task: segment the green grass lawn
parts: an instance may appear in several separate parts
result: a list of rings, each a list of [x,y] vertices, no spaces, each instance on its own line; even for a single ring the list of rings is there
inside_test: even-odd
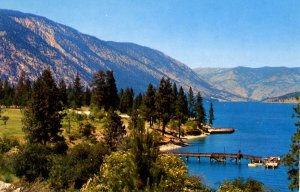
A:
[[[9,118],[6,125],[4,125],[4,123],[1,119],[0,122],[0,135],[1,137],[6,136],[10,136],[23,137],[22,126],[21,120],[22,118],[22,113],[20,109],[2,109],[2,113],[1,116],[8,116]]]

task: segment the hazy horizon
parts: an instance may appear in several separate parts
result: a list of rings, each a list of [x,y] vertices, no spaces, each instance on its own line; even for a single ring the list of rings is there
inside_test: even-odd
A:
[[[287,1],[234,1],[230,0],[222,1],[182,1],[178,0],[152,1],[137,1],[133,0],[119,1],[92,1],[67,0],[62,2],[57,0],[45,0],[41,1],[31,0],[24,1],[12,0],[8,1],[0,0],[0,8],[14,10],[39,15],[74,28],[83,33],[91,35],[106,41],[130,42],[149,47],[161,51],[193,68],[206,67],[231,68],[241,66],[255,68],[267,66],[274,67],[295,67],[300,66],[300,32],[300,2],[291,0]]]

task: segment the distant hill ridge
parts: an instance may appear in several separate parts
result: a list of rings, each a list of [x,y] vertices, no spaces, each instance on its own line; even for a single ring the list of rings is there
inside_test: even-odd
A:
[[[293,68],[281,67],[267,67],[257,68],[239,67],[234,68],[198,68],[194,69],[199,76],[201,78],[205,79],[214,86],[219,89],[228,91],[235,94],[254,100],[261,100],[272,97],[277,97],[286,94],[300,91],[300,67]]]
[[[63,78],[67,83],[72,82],[77,72],[80,73],[83,83],[87,85],[91,82],[92,74],[99,70],[113,70],[118,84],[118,88],[123,88],[129,86],[133,87],[135,91],[145,91],[148,83],[158,84],[162,76],[167,77],[186,89],[190,86],[194,89],[194,92],[199,91],[207,98],[223,100],[241,100],[242,98],[228,92],[218,90],[202,79],[192,70],[182,63],[166,55],[159,51],[131,43],[120,43],[108,41],[103,41],[91,36],[83,34],[74,29],[52,21],[44,17],[23,13],[17,11],[5,10],[0,10],[0,68],[1,78],[8,78],[10,82],[16,83],[19,75],[23,70],[29,79],[34,80],[39,76],[44,69],[50,67],[56,80]]]
[[[300,92],[296,92],[287,94],[277,97],[267,98],[262,101],[266,102],[275,102],[290,103],[294,103],[299,102],[300,96]]]

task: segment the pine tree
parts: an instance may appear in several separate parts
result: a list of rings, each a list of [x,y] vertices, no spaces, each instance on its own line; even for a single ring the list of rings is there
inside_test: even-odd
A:
[[[194,118],[196,117],[196,113],[195,104],[194,94],[192,89],[190,86],[188,94],[188,111],[189,117]]]
[[[143,100],[141,110],[141,114],[142,114],[144,119],[150,123],[150,124],[151,129],[156,119],[156,109],[154,103],[155,105],[155,96],[156,92],[152,84],[150,83],[148,86],[146,94]]]
[[[212,126],[213,124],[214,119],[215,121],[214,112],[213,105],[214,104],[210,103],[209,116],[209,125]]]
[[[59,101],[64,105],[62,106],[67,106],[68,99],[67,90],[67,86],[64,80],[62,78],[59,83],[58,89],[58,93]]]
[[[3,105],[4,94],[3,83],[3,82],[0,78],[0,105]]]
[[[108,111],[107,115],[107,119],[104,126],[104,134],[103,132],[104,140],[105,144],[106,144],[110,151],[116,151],[118,147],[120,147],[123,141],[123,138],[126,133],[125,126],[123,126],[120,116],[114,112],[114,111],[111,107]]]
[[[62,127],[61,122],[63,116],[60,112],[62,109],[62,105],[58,102],[58,90],[54,81],[51,74],[50,69],[46,69],[33,85],[31,99],[28,106],[25,111],[23,121],[23,130],[29,143],[39,143],[45,145],[48,143],[64,142],[64,138],[59,134],[62,132],[61,127]]]
[[[203,129],[203,125],[207,124],[206,123],[206,114],[205,110],[203,106],[203,100],[200,92],[198,92],[196,98],[197,96],[196,101],[196,109],[197,115],[198,127],[201,129]]]
[[[83,104],[86,106],[90,106],[91,102],[92,91],[91,93],[91,91],[87,86],[85,92],[84,90],[83,99]]]
[[[133,107],[134,93],[132,88],[129,88],[127,87],[122,95],[122,96],[120,100],[120,110],[122,113],[126,113],[130,114]]]
[[[107,71],[106,74],[106,87],[105,92],[106,90],[105,99],[105,108],[106,112],[111,106],[114,110],[118,108],[119,102],[118,92],[115,79],[113,73],[113,71]]]
[[[106,84],[105,79],[106,75],[105,75],[104,71],[101,70],[94,74],[93,78],[92,87],[93,85],[92,96],[92,105],[97,108],[100,109],[104,107],[105,106],[105,102]]]
[[[14,100],[14,104],[18,106],[24,106],[26,102],[27,99],[25,97],[25,74],[26,73],[22,72],[19,79],[17,84],[16,87],[16,91]]]
[[[296,121],[295,125],[297,128],[296,132],[292,137],[292,143],[290,147],[289,153],[284,157],[283,162],[286,167],[287,167],[288,171],[288,179],[290,180],[289,189],[294,190],[296,190],[299,186],[299,169],[300,163],[299,165],[300,159],[299,160],[300,156],[300,103],[298,103],[298,104],[294,109],[295,114],[292,116],[297,118],[297,123]]]
[[[11,106],[13,104],[13,100],[15,97],[15,88],[11,85],[7,79],[6,79],[3,84],[3,100],[2,104],[6,106]]]
[[[25,101],[24,105],[27,105],[30,97],[31,91],[31,87],[32,89],[31,84],[31,83],[29,79],[26,79],[25,82],[24,94],[23,95]]]
[[[134,98],[133,105],[133,110],[137,110],[140,109],[142,103],[143,97],[144,96],[140,93]]]
[[[141,180],[141,184],[140,188],[144,188],[147,184],[151,186],[152,183],[155,178],[153,178],[153,174],[151,171],[155,165],[154,164],[159,154],[158,142],[158,138],[151,132],[146,131],[145,127],[145,123],[143,119],[139,116],[137,112],[133,112],[133,113],[128,127],[130,131],[129,140],[129,147],[132,152],[134,161],[137,166],[138,172]]]
[[[162,124],[162,135],[164,136],[166,126],[169,122],[171,118],[171,105],[173,101],[172,100],[172,89],[170,81],[170,79],[161,78],[160,84],[156,94],[156,97],[155,104],[157,116],[160,121]]]
[[[82,86],[80,81],[81,81],[79,74],[77,73],[73,83],[73,91],[74,99],[73,97],[74,101],[73,106],[75,108],[80,108],[82,106],[83,94]]]
[[[181,125],[186,122],[187,118],[188,110],[187,103],[187,99],[182,87],[180,87],[177,99],[175,103],[176,108],[175,109],[175,118],[178,122],[178,127],[179,139],[181,135]]]
[[[175,82],[173,83],[172,92],[172,99],[170,100],[175,101],[177,100],[178,92],[177,86]],[[172,102],[171,107],[171,111],[173,117],[175,114],[176,106],[176,102]]]

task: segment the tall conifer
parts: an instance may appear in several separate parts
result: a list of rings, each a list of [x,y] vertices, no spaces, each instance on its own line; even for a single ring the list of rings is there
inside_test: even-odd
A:
[[[113,71],[107,71],[106,74],[106,87],[105,92],[106,90],[105,99],[105,108],[106,112],[111,106],[114,110],[118,108],[119,103],[119,100],[117,87],[115,79],[113,73]]]
[[[195,102],[194,93],[191,87],[189,88],[188,97],[188,113],[190,117],[195,118],[196,116]]]
[[[141,112],[145,120],[149,122],[151,129],[156,119],[156,115],[155,100],[155,96],[156,92],[152,84],[150,83],[148,86],[145,97],[144,98],[142,103]]]
[[[73,83],[73,90],[74,98],[73,96],[74,101],[73,106],[75,108],[80,108],[82,106],[83,100],[83,90],[82,90],[83,88],[80,81],[81,81],[79,74],[77,72],[75,79]]]
[[[23,121],[23,129],[25,133],[27,140],[31,143],[40,143],[44,145],[48,143],[54,143],[64,141],[64,139],[60,133],[62,132],[61,127],[62,127],[61,122],[63,115],[59,112],[62,110],[62,106],[60,102],[58,102],[58,90],[54,81],[51,74],[50,69],[46,69],[33,85],[31,99],[28,106],[25,111]]]
[[[203,106],[203,100],[200,92],[197,93],[196,104],[197,119],[198,121],[198,127],[202,129],[204,127],[202,126],[206,124],[206,114],[205,110]]]
[[[100,109],[104,107],[105,103],[106,84],[105,79],[106,75],[105,75],[104,71],[101,70],[94,74],[93,79],[92,86],[93,84],[92,97],[92,105],[97,108]]]
[[[214,112],[213,105],[214,104],[210,103],[209,116],[209,125],[212,126],[213,124],[214,119],[215,121]]]
[[[175,117],[178,122],[178,127],[179,139],[181,135],[181,125],[186,122],[187,118],[188,110],[187,103],[187,99],[184,92],[182,87],[180,87],[177,99],[175,103],[176,108],[175,109]]]
[[[164,136],[166,126],[169,122],[171,118],[171,105],[173,101],[172,100],[172,89],[170,81],[170,79],[166,79],[163,77],[160,82],[160,84],[156,94],[156,99],[155,104],[157,115],[157,116],[162,124],[162,135]]]
[[[108,111],[107,115],[107,119],[105,123],[104,130],[104,139],[105,143],[110,150],[111,151],[116,151],[118,147],[120,147],[122,143],[123,139],[123,137],[126,133],[125,126],[123,126],[121,119],[121,118],[118,114],[117,115],[111,107]]]

